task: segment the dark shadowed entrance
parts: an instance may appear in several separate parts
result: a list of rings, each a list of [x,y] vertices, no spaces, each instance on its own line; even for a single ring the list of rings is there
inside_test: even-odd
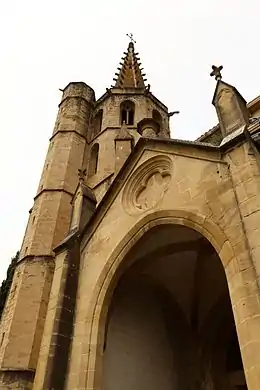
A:
[[[111,301],[107,318],[104,346],[103,373],[103,390],[218,390],[238,390],[247,389],[244,374],[225,274],[221,261],[211,244],[197,232],[184,226],[164,225],[150,229],[128,254],[125,262],[126,268],[118,282]]]

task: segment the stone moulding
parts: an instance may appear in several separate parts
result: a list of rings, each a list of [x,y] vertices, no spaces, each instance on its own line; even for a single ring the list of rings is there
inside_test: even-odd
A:
[[[134,172],[125,186],[122,196],[122,203],[125,211],[130,215],[135,215],[155,208],[162,198],[168,189],[172,176],[173,164],[171,159],[168,156],[160,155],[151,158],[145,162],[139,167]]]

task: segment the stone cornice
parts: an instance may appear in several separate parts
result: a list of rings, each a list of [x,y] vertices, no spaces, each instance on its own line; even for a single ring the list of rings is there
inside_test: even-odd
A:
[[[61,188],[45,188],[41,190],[34,198],[35,201],[42,193],[49,192],[63,192],[67,194],[72,197],[73,197],[74,193],[71,192]]]
[[[19,262],[19,264],[25,261],[34,261],[43,260],[45,259],[49,261],[54,261],[54,256],[49,254],[36,255],[30,254],[31,255],[26,255],[21,258],[17,261],[17,265]]]
[[[75,130],[59,130],[57,131],[50,137],[49,141],[51,142],[56,136],[57,135],[63,133],[74,133],[78,135],[78,136],[82,138],[87,142],[88,142],[87,139],[87,137],[86,137],[77,131]]]

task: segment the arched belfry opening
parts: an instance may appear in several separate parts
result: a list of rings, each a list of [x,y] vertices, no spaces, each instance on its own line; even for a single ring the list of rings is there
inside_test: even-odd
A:
[[[152,113],[152,117],[156,123],[160,126],[160,130],[161,129],[162,123],[162,117],[160,113],[155,109],[153,109]]]
[[[219,390],[243,390],[247,389],[226,278],[223,266],[214,248],[200,233],[187,227],[174,225],[160,225],[149,230],[128,253],[120,266],[115,289],[109,301],[106,322],[104,326],[104,338],[102,364],[102,390],[159,390]]]
[[[124,122],[127,125],[132,125],[134,124],[135,106],[133,102],[131,101],[124,101],[120,106],[120,122],[121,126]]]

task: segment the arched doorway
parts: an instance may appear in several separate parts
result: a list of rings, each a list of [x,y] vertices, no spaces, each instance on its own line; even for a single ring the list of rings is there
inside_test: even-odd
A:
[[[168,390],[238,390],[247,389],[244,374],[224,269],[216,252],[210,243],[199,233],[187,227],[174,225],[160,225],[149,230],[135,245],[126,256],[124,263],[124,269],[113,293],[108,309],[103,349],[102,390],[155,390],[159,389]]]

